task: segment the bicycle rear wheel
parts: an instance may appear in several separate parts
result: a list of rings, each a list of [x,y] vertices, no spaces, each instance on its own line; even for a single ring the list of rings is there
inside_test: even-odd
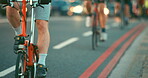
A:
[[[121,15],[121,18],[120,29],[123,29],[125,24],[124,17],[125,19],[124,14],[125,13],[121,13],[120,17]]]
[[[26,70],[25,57],[23,53],[21,52],[19,52],[17,58],[15,72],[15,78],[29,78],[24,74],[26,74]]]
[[[92,49],[95,50],[98,45],[98,37],[99,39],[98,35],[99,36],[97,32],[99,30],[97,29],[98,23],[98,17],[97,13],[94,13],[92,17],[93,20],[92,25],[93,25],[92,28]]]
[[[95,27],[93,27],[92,32],[93,30],[92,39],[92,49],[95,50],[98,45],[98,39],[97,28]]]
[[[125,25],[125,19],[124,8],[125,10],[124,6],[124,2],[125,1],[121,0],[121,6],[120,15],[121,21],[120,25],[120,29],[123,29]]]

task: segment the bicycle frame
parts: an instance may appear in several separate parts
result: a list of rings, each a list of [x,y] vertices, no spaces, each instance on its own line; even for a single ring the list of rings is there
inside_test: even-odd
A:
[[[32,44],[34,43],[34,34],[35,26],[34,22],[35,24],[34,19],[34,5],[32,1],[33,0],[30,0],[30,5],[32,5],[33,6],[31,16],[31,38],[30,42],[31,43],[27,42],[25,44],[26,47],[29,43],[30,45],[28,47],[28,60],[30,61],[27,62],[27,66],[33,66],[34,62],[33,64],[33,50],[34,52]],[[18,35],[22,37],[27,37],[28,35],[26,33],[26,27],[27,29],[26,20],[26,0],[22,0],[22,15],[23,13],[22,20],[22,34]]]
[[[31,20],[31,35],[30,40],[26,40],[25,38],[29,36],[26,31],[27,31],[27,24],[26,19],[27,19],[26,15],[27,9],[26,10],[26,5],[28,1],[29,0],[18,0],[14,2],[22,2],[22,6],[21,13],[22,11],[22,16],[21,21],[22,19],[21,23],[22,21],[21,27],[22,25],[22,33],[17,36],[24,38],[23,43],[23,44],[18,45],[21,46],[19,45],[23,46],[21,45],[25,46],[22,48],[22,51],[18,50],[18,52],[22,52],[24,55],[24,60],[25,58],[24,63],[24,68],[23,69],[25,73],[27,69],[26,68],[27,66],[32,67],[33,65],[34,69],[34,78],[36,74],[36,62],[38,58],[35,53],[36,48],[35,50],[34,39],[35,25],[34,9],[36,6],[36,4],[34,2],[36,1],[30,0],[29,2],[32,7]]]
[[[98,26],[98,21],[99,23],[98,19],[99,17],[98,12],[99,14],[98,8],[97,10],[98,4],[96,3],[94,3],[94,8],[93,12],[94,10],[93,15],[94,13],[93,17],[93,21],[92,24],[93,22],[92,26]]]
[[[24,67],[24,71],[26,71],[26,66],[30,66],[29,67],[31,66],[32,67],[33,65],[34,69],[34,78],[36,74],[36,64],[37,58],[33,57],[35,56],[35,52],[34,54],[35,50],[34,48],[35,48],[33,44],[34,44],[34,36],[35,32],[34,34],[35,30],[35,20],[34,13],[34,9],[36,6],[33,2],[33,0],[30,0],[30,5],[32,6],[31,15],[31,33],[30,37],[31,35],[30,41],[25,40],[25,42],[24,46],[27,46],[28,51],[27,52],[27,56],[25,56],[26,60],[27,60],[29,61],[24,61],[24,65],[25,63]],[[19,36],[23,37],[27,37],[28,36],[26,32],[27,27],[26,20],[27,19],[26,14],[26,4],[27,4],[26,0],[22,0],[22,15],[23,13],[22,20],[22,32]]]
[[[96,3],[94,3],[94,7],[93,11],[92,20],[93,21],[92,24],[92,49],[95,50],[98,45],[97,42],[98,42],[98,38],[97,38],[99,35],[99,31],[97,34],[98,29],[99,25],[98,27],[99,21],[98,22],[99,18],[98,12],[99,13],[97,8],[98,6],[98,4]]]

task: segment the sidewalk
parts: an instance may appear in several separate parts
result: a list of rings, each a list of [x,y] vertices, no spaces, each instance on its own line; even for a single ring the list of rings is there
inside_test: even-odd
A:
[[[133,43],[125,53],[122,58],[121,58],[119,62],[112,72],[109,76],[108,78],[148,78],[148,27],[146,27],[144,31],[141,34]]]

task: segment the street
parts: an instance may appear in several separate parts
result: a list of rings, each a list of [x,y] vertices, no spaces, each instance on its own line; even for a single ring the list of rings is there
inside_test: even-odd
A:
[[[108,19],[106,26],[107,26],[108,40],[104,42],[99,42],[99,46],[96,50],[92,50],[91,35],[91,28],[89,28],[85,27],[85,17],[81,16],[76,16],[68,17],[61,16],[63,17],[51,17],[49,23],[49,27],[51,38],[50,46],[46,62],[46,66],[49,68],[47,78],[95,78],[99,77],[101,73],[122,47],[128,40],[136,34],[136,30],[138,32],[133,39],[133,40],[142,32],[145,27],[145,22],[138,20],[131,19],[133,20],[131,20],[129,25],[127,26],[122,30],[119,28],[119,23],[115,21],[113,17]],[[0,78],[14,78],[15,63],[17,55],[13,52],[14,37],[14,33],[13,30],[7,21],[6,18],[2,17],[2,19],[0,16]],[[37,30],[36,33],[35,40],[37,40]],[[129,45],[132,44],[132,40],[131,43],[127,46],[131,46]],[[125,51],[128,49],[127,47]]]

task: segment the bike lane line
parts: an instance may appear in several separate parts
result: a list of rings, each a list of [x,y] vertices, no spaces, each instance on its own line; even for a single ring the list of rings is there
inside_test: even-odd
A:
[[[113,58],[103,70],[99,76],[97,77],[100,78],[107,78],[107,77],[117,63],[123,54],[127,49],[130,45],[136,38],[144,29],[146,26],[141,27],[129,40],[122,46],[122,47]]]
[[[84,35],[82,36],[87,37],[92,35],[92,31],[88,31],[82,34]]]
[[[140,28],[142,24],[140,24],[130,30],[125,34],[121,37],[115,42],[110,46],[112,47],[109,47],[100,57],[99,56],[97,60],[90,65],[91,66],[87,68],[79,77],[80,78],[89,78],[96,69],[108,58],[106,57],[110,57],[109,56],[118,46],[119,45],[125,40],[133,33]]]
[[[5,70],[0,72],[0,77],[3,77],[12,72],[15,70],[15,65],[11,67],[10,66],[7,70],[6,68]]]
[[[75,42],[79,40],[80,39],[76,37],[72,37],[74,38],[71,38],[63,42],[62,42],[57,45],[53,46],[53,49],[60,49],[66,46]]]
[[[53,47],[55,49],[60,49],[66,46],[79,40],[80,39],[76,37],[72,37],[74,38],[71,38],[61,43],[60,44]],[[14,71],[15,70],[15,66],[16,65],[12,66],[0,72],[0,77],[6,76],[8,74]]]

